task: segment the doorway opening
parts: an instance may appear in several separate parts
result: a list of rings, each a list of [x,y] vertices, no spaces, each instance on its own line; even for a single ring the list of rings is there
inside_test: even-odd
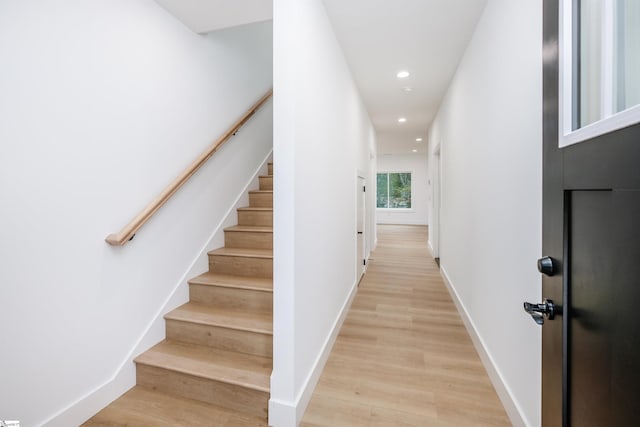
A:
[[[366,200],[365,196],[366,188],[366,182],[364,177],[358,175],[357,184],[357,245],[356,256],[357,280],[360,281],[366,270],[366,262],[365,255],[366,251],[365,247],[366,243],[366,236],[365,232],[366,226]]]
[[[433,204],[433,209],[431,223],[429,228],[431,251],[436,263],[440,268],[440,227],[441,195],[441,144],[440,142],[434,147],[433,156],[432,192]]]

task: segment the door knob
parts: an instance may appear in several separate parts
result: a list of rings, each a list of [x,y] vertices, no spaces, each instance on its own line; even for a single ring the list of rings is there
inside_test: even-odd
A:
[[[524,302],[524,309],[534,320],[539,326],[544,324],[545,317],[550,320],[553,320],[555,313],[555,306],[552,300],[545,299],[542,304],[533,304],[528,302]]]
[[[548,276],[553,276],[555,272],[554,260],[550,257],[548,255],[537,260],[537,267],[539,272]]]

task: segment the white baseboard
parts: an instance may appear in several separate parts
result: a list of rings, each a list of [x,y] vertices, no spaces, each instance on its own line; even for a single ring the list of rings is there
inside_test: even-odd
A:
[[[519,406],[514,399],[510,389],[505,382],[493,359],[487,350],[483,340],[479,334],[475,326],[449,277],[444,266],[441,266],[440,271],[444,281],[462,319],[476,349],[481,359],[489,377],[504,407],[511,422],[514,427],[526,427],[525,419]]]
[[[381,225],[412,225],[427,226],[429,225],[426,221],[422,220],[410,220],[402,221],[394,219],[382,219],[378,218],[376,224]]]
[[[49,427],[66,427],[79,425],[108,405],[135,385],[136,377],[134,358],[165,338],[165,330],[164,315],[180,305],[188,301],[188,280],[206,270],[208,263],[206,255],[208,251],[224,244],[223,229],[236,223],[235,214],[237,208],[248,204],[248,189],[258,186],[259,176],[266,174],[267,163],[272,155],[272,149],[261,163],[229,209],[211,233],[205,244],[191,263],[137,341],[131,350],[109,379],[73,402],[43,422],[42,425]]]
[[[339,314],[334,322],[330,333],[322,346],[322,350],[316,359],[312,369],[306,379],[301,390],[293,402],[288,402],[275,399],[270,399],[269,404],[269,425],[273,427],[295,427],[300,423],[324,368],[336,340],[358,289],[358,280],[352,286],[351,290],[341,309]]]
[[[293,427],[298,425],[297,416],[297,402],[289,402],[271,398],[269,401],[269,426],[276,427]]]

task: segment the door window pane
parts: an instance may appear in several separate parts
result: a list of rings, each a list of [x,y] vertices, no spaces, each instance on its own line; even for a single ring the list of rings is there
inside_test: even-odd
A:
[[[634,106],[640,104],[640,0],[616,0],[615,25],[616,30],[615,41],[614,74],[615,82],[614,86],[615,92],[615,112],[619,112]]]
[[[602,0],[579,0],[579,113],[578,128],[596,122],[602,118],[601,105],[601,81],[602,59]]]
[[[609,132],[640,123],[640,0],[560,0],[561,27],[560,60],[561,79],[560,84],[560,106],[561,114],[559,146],[563,147],[591,139]]]
[[[400,173],[377,173],[377,208],[407,209],[411,208],[411,172],[402,172]]]

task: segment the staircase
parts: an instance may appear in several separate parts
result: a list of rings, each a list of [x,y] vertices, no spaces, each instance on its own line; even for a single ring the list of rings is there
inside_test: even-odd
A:
[[[273,164],[268,164],[268,175],[259,177],[260,185],[259,190],[249,192],[250,206],[237,209],[238,225],[225,229],[225,247],[208,252],[209,271],[189,281],[190,301],[166,314],[166,339],[135,358],[137,385],[86,422],[84,426],[266,426],[272,358],[273,182]]]

